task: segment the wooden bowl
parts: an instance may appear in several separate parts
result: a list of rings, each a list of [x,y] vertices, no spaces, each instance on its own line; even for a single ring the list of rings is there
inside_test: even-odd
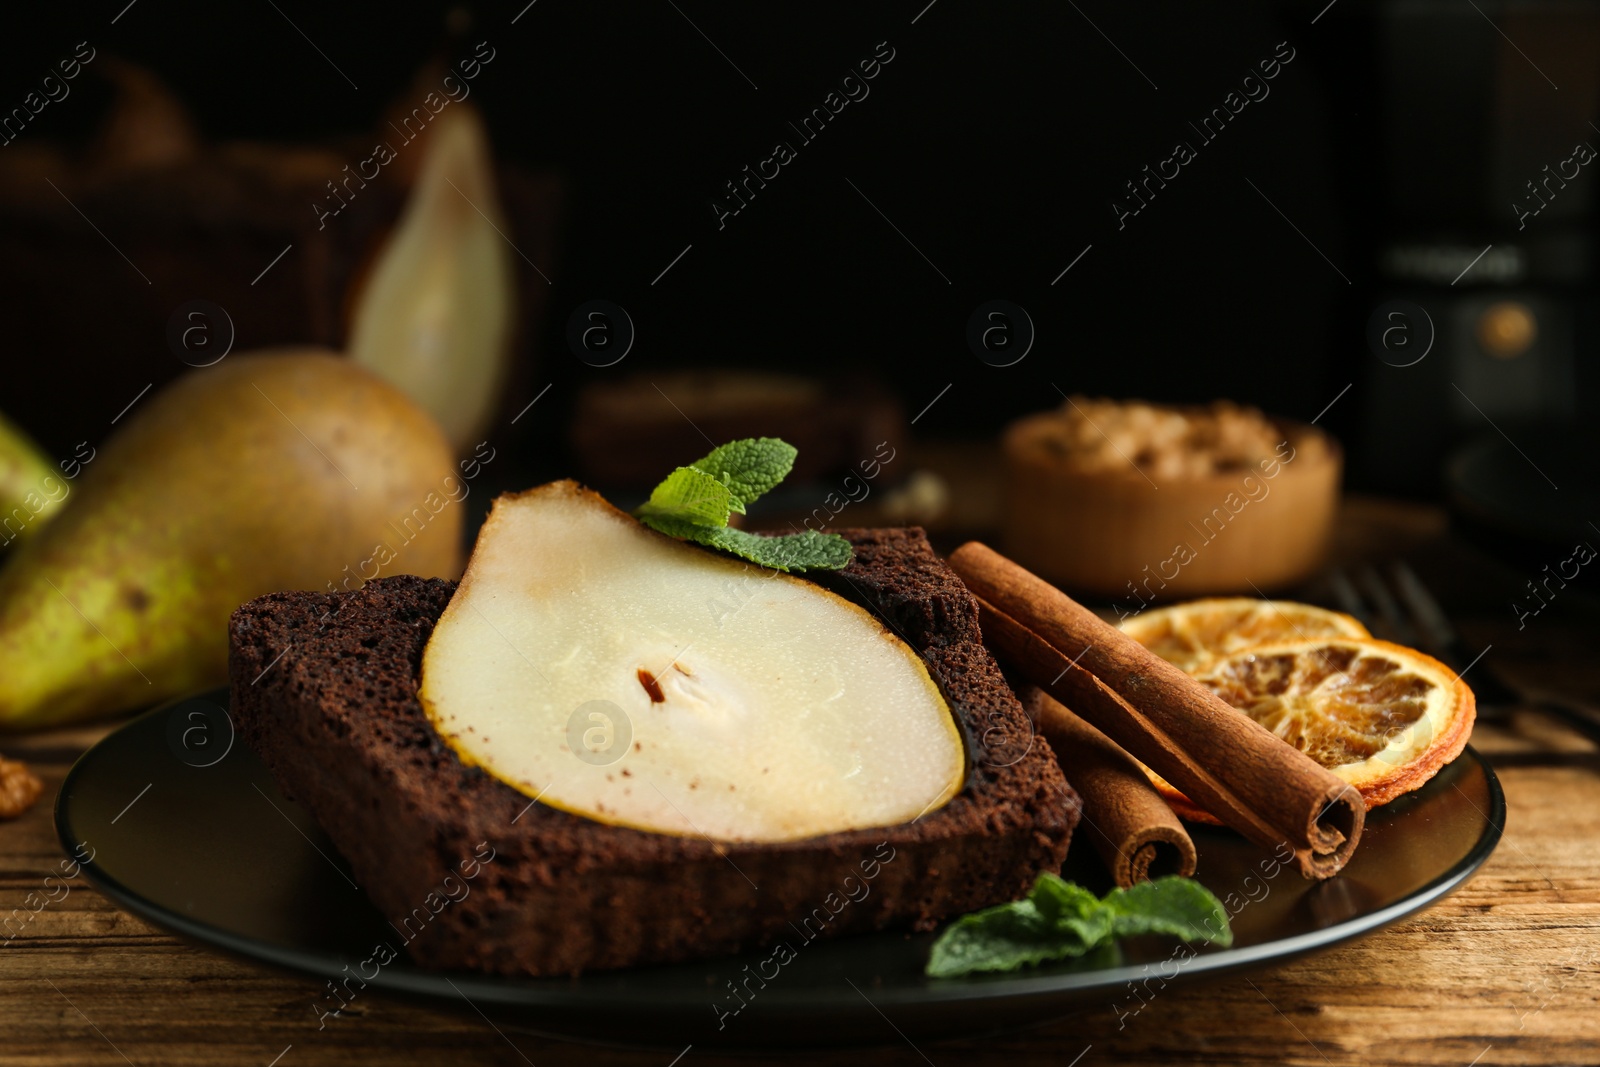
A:
[[[1244,470],[1156,482],[1132,463],[1111,469],[1087,470],[1075,466],[1046,443],[1056,413],[1046,412],[1019,419],[1004,431],[1003,548],[1017,562],[1058,585],[1102,596],[1148,601],[1206,594],[1263,592],[1292,585],[1313,574],[1325,557],[1337,509],[1343,456],[1337,441],[1313,426],[1272,419],[1284,437],[1276,455]]]

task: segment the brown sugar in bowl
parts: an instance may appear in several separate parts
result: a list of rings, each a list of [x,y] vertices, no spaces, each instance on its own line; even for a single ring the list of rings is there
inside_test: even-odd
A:
[[[1068,457],[1059,444],[1059,412],[1043,412],[1014,421],[1004,432],[1003,545],[1012,559],[1058,585],[1106,597],[1153,599],[1220,593],[1251,593],[1289,586],[1311,575],[1325,558],[1337,510],[1343,459],[1338,442],[1314,426],[1268,419],[1282,439],[1273,453],[1247,466],[1201,474],[1163,475],[1127,461],[1088,470]]]

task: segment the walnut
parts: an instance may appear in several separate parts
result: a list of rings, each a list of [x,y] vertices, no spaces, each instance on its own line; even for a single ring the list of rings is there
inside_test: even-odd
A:
[[[43,784],[24,763],[0,758],[0,819],[13,819],[25,813],[37,800],[43,791]]]
[[[1079,469],[1091,471],[1119,468],[1131,464],[1165,481],[1246,470],[1274,454],[1280,431],[1256,409],[1221,400],[1202,408],[1172,408],[1140,402],[1120,402],[1079,396],[1071,399],[1061,409],[1059,423],[1048,440],[1051,450]]]

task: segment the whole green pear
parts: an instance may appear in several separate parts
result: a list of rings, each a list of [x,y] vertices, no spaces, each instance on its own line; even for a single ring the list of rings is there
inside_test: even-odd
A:
[[[458,572],[465,490],[439,425],[403,393],[347,359],[314,348],[236,356],[182,376],[136,409],[85,471],[69,503],[39,535],[18,544],[0,569],[0,729],[32,729],[128,710],[225,683],[228,616],[244,601],[275,590],[358,588],[364,579],[399,573],[454,577]]]
[[[0,414],[0,549],[41,528],[67,494],[67,488],[48,458],[26,434]]]

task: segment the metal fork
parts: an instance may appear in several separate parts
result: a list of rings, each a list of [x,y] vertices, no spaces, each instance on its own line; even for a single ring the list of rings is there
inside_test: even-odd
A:
[[[1478,717],[1486,721],[1505,720],[1517,707],[1533,707],[1557,716],[1593,741],[1600,744],[1600,709],[1564,696],[1516,683],[1488,664],[1480,662],[1491,646],[1475,652],[1465,643],[1434,596],[1407,563],[1396,560],[1382,571],[1370,565],[1357,570],[1354,579],[1339,568],[1329,574],[1330,591],[1342,610],[1358,619],[1377,637],[1424,650],[1468,681],[1476,699]]]

